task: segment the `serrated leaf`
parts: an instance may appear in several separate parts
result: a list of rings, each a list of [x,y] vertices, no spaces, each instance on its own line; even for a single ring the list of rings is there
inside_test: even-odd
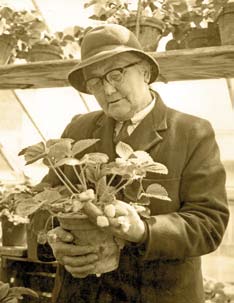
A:
[[[49,148],[54,145],[60,143],[64,143],[70,146],[71,146],[71,145],[74,141],[74,139],[68,138],[62,138],[58,139],[50,139],[46,142],[46,146]]]
[[[85,155],[85,162],[87,163],[96,164],[100,164],[107,163],[109,159],[108,155],[107,155],[104,153],[100,153],[96,152],[98,153],[90,153]]]
[[[79,153],[80,153],[89,147],[93,145],[101,139],[82,139],[84,140],[80,140],[75,143],[72,148],[72,155],[74,156],[78,154]]]
[[[116,152],[118,156],[126,160],[132,155],[134,151],[131,146],[121,141],[116,145]]]
[[[63,139],[63,140],[58,142],[54,144],[49,146],[48,149],[49,149],[48,156],[53,162],[57,162],[66,157],[69,157],[71,154],[72,144],[71,146],[72,140],[70,139]]]
[[[26,199],[19,203],[16,207],[16,214],[23,217],[26,217],[32,214],[40,208],[41,204],[42,203],[37,203],[31,198],[27,199]]]
[[[147,172],[149,172],[161,174],[168,174],[168,170],[166,166],[160,163],[154,162],[155,163],[146,166],[145,168]]]
[[[87,167],[85,171],[85,173],[87,180],[93,183],[95,183],[97,181],[96,170],[95,168],[90,166],[91,167]]]
[[[21,150],[18,155],[20,156],[24,156],[24,158],[26,162],[26,164],[30,164],[35,162],[40,159],[44,158],[46,155],[46,148],[44,143],[42,142],[39,143],[31,146],[30,146]]]
[[[171,201],[171,200],[168,196],[168,194],[165,188],[159,184],[155,183],[150,185],[149,185],[146,190],[146,192],[141,194],[140,196],[143,197],[155,198],[157,199]]]
[[[40,202],[47,201],[49,203],[51,203],[61,198],[62,196],[58,191],[54,190],[47,189],[35,195],[34,198],[36,202]]]
[[[3,283],[5,282],[0,281],[0,301],[1,303],[3,299],[8,295],[8,290],[9,292],[10,287],[8,283]]]
[[[71,166],[75,166],[81,164],[82,161],[77,160],[79,159],[73,158],[64,158],[66,159],[62,159],[55,163],[54,166],[55,168],[58,167],[65,165]]]
[[[152,158],[147,152],[143,151],[136,151],[132,154],[141,162],[139,163],[152,163],[154,162]]]

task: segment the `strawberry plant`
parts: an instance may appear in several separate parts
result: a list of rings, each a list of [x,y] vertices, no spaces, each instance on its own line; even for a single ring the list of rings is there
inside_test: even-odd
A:
[[[154,161],[148,153],[143,151],[134,151],[127,143],[119,142],[116,146],[116,152],[117,156],[114,161],[110,161],[107,154],[98,152],[84,153],[86,149],[97,143],[100,139],[87,139],[74,142],[74,140],[66,138],[55,140],[50,140],[33,145],[23,149],[19,154],[25,158],[26,164],[31,164],[40,160],[51,169],[60,181],[61,185],[52,188],[49,184],[42,184],[34,189],[30,196],[22,197],[19,202],[16,209],[17,215],[24,216],[28,216],[40,209],[45,209],[49,211],[53,217],[63,214],[79,214],[91,213],[99,226],[103,227],[109,225],[108,217],[115,217],[115,203],[122,191],[136,179],[139,183],[139,188],[136,201],[131,201],[131,203],[142,216],[150,215],[147,206],[151,197],[167,201],[171,201],[166,191],[161,185],[154,183],[144,190],[142,182],[148,172],[158,174],[167,174],[167,168],[162,164]],[[72,183],[64,171],[64,166],[68,166],[73,170],[77,182]],[[124,222],[120,223],[125,229]]]

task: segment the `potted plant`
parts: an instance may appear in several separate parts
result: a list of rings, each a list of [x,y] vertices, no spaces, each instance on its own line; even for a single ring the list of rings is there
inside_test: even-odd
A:
[[[168,35],[171,31],[174,25],[178,23],[180,16],[184,9],[184,5],[186,5],[186,1],[182,0],[180,2],[173,0],[160,0],[156,1],[152,0],[145,0],[138,2],[138,6],[136,6],[136,1],[125,1],[121,0],[105,1],[99,1],[91,0],[86,2],[84,7],[88,9],[93,8],[93,13],[90,18],[103,21],[110,23],[117,23],[125,26],[135,33],[139,40],[145,51],[155,51],[161,38]]]
[[[1,184],[0,203],[0,214],[2,229],[2,246],[26,246],[26,223],[28,223],[28,219],[20,216],[16,214],[16,209],[19,201],[23,198],[28,197],[30,186],[27,183],[23,184],[11,185],[7,185]]]
[[[48,184],[41,185],[37,193],[22,199],[17,208],[16,213],[22,216],[28,216],[39,210],[47,210],[53,217],[57,217],[62,227],[72,232],[76,240],[80,245],[85,244],[96,245],[99,252],[99,260],[94,273],[98,275],[116,269],[118,266],[119,255],[123,242],[111,235],[106,228],[109,224],[108,218],[114,217],[116,210],[115,206],[121,192],[125,190],[133,181],[137,179],[139,183],[136,201],[130,202],[137,210],[141,216],[149,216],[149,210],[147,207],[150,197],[171,201],[166,191],[162,186],[156,183],[150,185],[147,189],[143,184],[147,172],[163,174],[167,174],[167,168],[162,164],[153,161],[149,154],[143,151],[135,151],[128,145],[120,141],[116,147],[116,152],[118,156],[114,161],[110,161],[107,155],[103,153],[93,152],[85,153],[87,149],[92,147],[99,139],[87,139],[74,142],[72,139],[66,138],[55,140],[50,140],[33,145],[22,150],[19,154],[24,156],[27,165],[42,159],[43,163],[51,169],[61,182],[61,185],[52,187]],[[124,215],[119,217],[119,223],[123,229],[128,230],[129,226],[125,220]],[[67,177],[65,168],[70,169],[74,172],[75,182],[73,182]],[[41,240],[47,241],[44,233],[40,233]]]
[[[90,27],[84,28],[80,26],[74,26],[66,28],[62,31],[56,32],[54,34],[54,42],[56,42],[61,46],[63,53],[63,58],[66,59],[80,58],[80,45],[84,35],[86,31],[90,29]]]
[[[227,2],[227,0],[196,0],[192,5],[188,6],[186,11],[182,14],[178,24],[174,26],[173,32],[173,39],[169,41],[166,47],[167,50],[174,49],[192,48],[201,47],[216,46],[221,44],[217,19],[220,13]]]
[[[28,40],[27,50],[25,52],[25,59],[29,62],[43,61],[54,60],[58,60],[63,58],[63,50],[59,40],[54,37],[54,35],[52,35],[46,32],[44,32],[41,36],[36,39],[33,38]]]
[[[1,281],[0,282],[0,302],[3,303],[16,303],[23,298],[24,294],[25,295],[36,298],[39,298],[38,294],[36,292],[29,288],[21,287],[10,287],[9,283],[5,283]]]
[[[22,53],[26,51],[29,39],[37,39],[46,28],[45,24],[36,11],[29,11],[25,10],[17,11],[10,7],[0,5],[0,43],[6,42],[6,48],[1,43],[1,51],[5,56],[0,60],[0,64],[12,63],[16,57],[21,58]]]

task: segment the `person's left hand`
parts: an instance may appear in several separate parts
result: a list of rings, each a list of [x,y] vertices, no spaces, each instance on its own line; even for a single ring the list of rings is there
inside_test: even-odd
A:
[[[86,215],[88,215],[91,221],[104,228],[108,229],[113,234],[117,237],[129,241],[138,243],[142,241],[145,235],[146,231],[146,227],[144,223],[140,217],[137,211],[134,207],[127,203],[119,200],[118,200],[111,204],[110,204],[113,209],[113,214],[109,215],[108,212],[103,212],[99,209],[90,201],[84,205],[87,205],[84,207]]]
[[[146,232],[146,227],[144,223],[140,217],[137,211],[134,207],[127,203],[119,200],[117,200],[114,205],[116,210],[115,213],[115,217],[107,217],[111,226],[109,228],[113,234],[117,237],[124,239],[131,242],[135,242],[138,243],[142,241]]]

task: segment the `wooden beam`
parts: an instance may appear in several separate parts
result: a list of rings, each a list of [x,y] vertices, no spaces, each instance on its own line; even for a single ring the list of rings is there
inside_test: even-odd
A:
[[[163,52],[158,52],[149,53],[152,55],[158,60],[161,70],[162,77],[158,80],[166,82],[171,81],[226,78],[234,78],[234,46],[219,46],[217,47],[209,47],[193,49],[175,50]],[[68,86],[67,76],[69,72],[79,61],[74,59],[72,60],[62,60],[38,62],[31,63],[0,66],[0,89],[23,89],[38,88],[61,87]]]

